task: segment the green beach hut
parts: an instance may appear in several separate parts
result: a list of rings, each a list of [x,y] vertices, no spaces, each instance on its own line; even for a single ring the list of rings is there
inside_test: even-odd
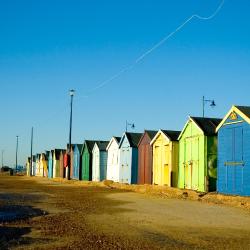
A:
[[[92,179],[92,151],[94,146],[97,141],[89,140],[85,140],[84,144],[83,142],[82,152],[81,150],[82,164],[82,180],[89,181],[93,180]]]
[[[179,137],[179,170],[178,187],[182,188],[195,190],[201,192],[216,191],[217,169],[217,137],[216,128],[222,120],[215,118],[189,117],[187,122]]]

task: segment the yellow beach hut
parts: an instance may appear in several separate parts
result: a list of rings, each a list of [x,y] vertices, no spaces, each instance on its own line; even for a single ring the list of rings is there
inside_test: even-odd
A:
[[[178,156],[179,158],[178,150],[179,152],[178,145],[178,138],[180,134],[180,131],[163,130],[159,130],[155,136],[150,143],[153,148],[153,184],[160,185],[165,185],[171,187],[177,187],[178,181]]]

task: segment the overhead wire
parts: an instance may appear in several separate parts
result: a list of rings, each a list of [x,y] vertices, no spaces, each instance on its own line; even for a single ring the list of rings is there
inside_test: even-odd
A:
[[[188,18],[180,25],[173,31],[162,39],[149,49],[137,58],[129,65],[125,67],[119,71],[115,74],[105,80],[95,87],[87,91],[86,90],[86,94],[80,97],[78,97],[78,99],[85,98],[89,97],[89,95],[94,94],[93,93],[107,85],[111,82],[118,78],[126,72],[132,69],[149,55],[165,43],[185,26],[194,19],[196,18],[199,20],[207,21],[212,19],[220,12],[223,7],[225,3],[225,0],[222,0],[214,12],[209,16],[208,17],[199,15],[198,14],[194,14]]]

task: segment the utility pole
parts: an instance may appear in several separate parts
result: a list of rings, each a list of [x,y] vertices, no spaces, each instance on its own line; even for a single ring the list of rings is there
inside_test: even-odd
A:
[[[2,150],[2,169],[4,165],[3,155],[4,157],[4,150]]]
[[[33,162],[33,158],[32,160],[33,156],[33,128],[32,126],[31,133],[31,148],[30,163],[30,176],[32,176],[32,172]]]
[[[70,105],[70,123],[69,136],[69,140],[68,157],[68,177],[67,175],[68,180],[70,180],[71,160],[71,151],[70,153],[71,149],[72,129],[72,114],[73,102],[73,98],[75,93],[75,89],[74,91],[73,89],[69,91],[69,93],[71,98]]]
[[[17,141],[16,142],[16,172],[17,174],[18,160],[18,146],[19,140],[18,142],[19,136],[16,136]]]

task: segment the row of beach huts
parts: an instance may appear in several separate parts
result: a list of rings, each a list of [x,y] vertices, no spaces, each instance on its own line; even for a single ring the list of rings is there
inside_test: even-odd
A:
[[[226,194],[246,196],[250,195],[250,107],[242,106],[233,106],[223,119],[196,117],[189,117],[182,131],[162,130],[157,131],[147,130],[142,133],[134,133],[126,132],[120,137],[113,137],[108,141],[85,140],[82,144],[72,144],[71,149],[68,144],[65,149],[55,149],[27,158],[27,175],[54,178],[64,178],[87,181],[97,181],[110,180],[117,182],[131,184],[151,184],[195,190],[201,192],[217,191]]]

